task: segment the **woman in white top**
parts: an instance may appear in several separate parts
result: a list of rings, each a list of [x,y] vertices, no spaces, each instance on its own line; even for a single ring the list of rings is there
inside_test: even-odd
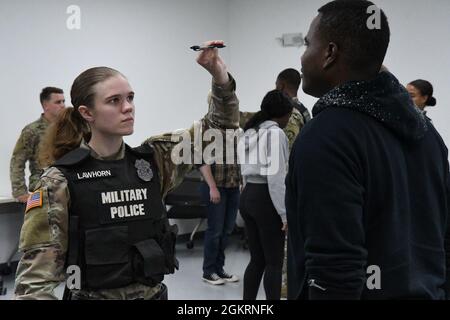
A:
[[[281,291],[282,269],[284,250],[284,239],[287,228],[286,219],[286,212],[284,200],[285,194],[285,178],[287,173],[288,151],[288,140],[282,129],[286,126],[291,115],[293,104],[290,98],[276,89],[266,94],[261,105],[261,110],[248,121],[244,129],[246,134],[240,139],[239,156],[241,171],[245,185],[241,198],[240,207],[240,212],[245,222],[251,259],[244,274],[244,300],[256,300],[258,289],[264,273],[264,287],[267,300],[279,300]]]

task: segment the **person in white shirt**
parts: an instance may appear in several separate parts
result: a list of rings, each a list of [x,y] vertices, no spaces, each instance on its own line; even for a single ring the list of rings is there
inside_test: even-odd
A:
[[[244,300],[255,300],[264,273],[264,289],[268,300],[280,300],[285,232],[287,228],[285,202],[285,178],[287,173],[288,151],[288,140],[282,129],[287,125],[293,109],[293,102],[288,96],[278,90],[273,90],[266,94],[261,105],[261,110],[248,121],[244,129],[245,133],[239,143],[239,160],[245,186],[241,196],[240,212],[245,222],[251,259],[244,274],[244,289],[243,296]]]

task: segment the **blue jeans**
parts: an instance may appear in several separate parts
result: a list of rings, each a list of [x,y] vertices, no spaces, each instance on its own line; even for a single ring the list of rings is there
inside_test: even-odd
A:
[[[204,251],[203,274],[210,274],[223,271],[223,269],[225,262],[225,256],[224,252],[227,245],[228,239],[234,229],[237,212],[239,205],[240,192],[238,187],[234,188],[227,188],[217,187],[220,193],[221,199],[220,203],[214,204],[210,202],[210,193],[209,186],[205,183],[203,183],[200,188],[203,201],[208,204],[207,211],[207,229],[205,233],[204,244]]]

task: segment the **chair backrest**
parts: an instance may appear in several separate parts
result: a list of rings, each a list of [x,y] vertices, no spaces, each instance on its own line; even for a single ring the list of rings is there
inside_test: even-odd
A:
[[[205,206],[202,202],[199,188],[202,183],[202,178],[200,172],[195,169],[188,173],[181,184],[176,188],[169,193],[166,198],[166,205],[179,206]]]

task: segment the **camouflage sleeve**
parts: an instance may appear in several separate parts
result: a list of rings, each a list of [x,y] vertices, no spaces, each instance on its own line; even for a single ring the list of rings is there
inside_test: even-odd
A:
[[[255,112],[240,112],[239,125],[240,128],[244,128],[245,126],[245,125],[251,117],[257,113]]]
[[[24,128],[22,131],[20,136],[17,141],[11,158],[10,165],[10,178],[12,190],[12,195],[16,198],[22,195],[28,194],[28,189],[26,185],[25,176],[25,167],[28,160],[32,158],[34,152],[33,148],[32,137],[33,132],[28,128]]]
[[[193,161],[190,161],[178,164],[173,161],[172,154],[178,143],[175,132],[149,138],[145,143],[150,143],[154,149],[154,156],[158,169],[161,187],[162,198],[164,199],[169,191],[173,189],[182,182],[184,175],[193,169]],[[190,131],[186,134],[180,133],[181,140],[180,144],[186,143],[188,147],[188,151],[189,153],[193,143],[189,141],[191,138]]]
[[[179,130],[174,132],[152,137],[148,139],[144,142],[152,145],[155,152],[155,160],[158,166],[161,184],[163,199],[171,189],[173,189],[182,182],[184,176],[193,168],[195,164],[199,165],[203,163],[202,156],[202,152],[206,145],[202,142],[203,133],[208,129],[217,129],[222,131],[228,129],[238,129],[239,125],[239,102],[235,93],[236,83],[230,74],[230,79],[229,83],[221,87],[213,83],[212,88],[208,112],[204,118],[197,122],[188,130]]]
[[[292,112],[292,114],[287,125],[284,129],[284,131],[288,139],[289,143],[289,151],[290,151],[297,136],[304,125],[303,118],[298,110],[294,108]]]
[[[41,205],[29,209],[25,214],[24,223],[21,231],[19,249],[24,253],[17,267],[15,283],[15,299],[21,300],[30,299],[58,299],[54,294],[54,290],[65,278],[64,267],[68,241],[68,207],[70,199],[67,185],[67,181],[59,170],[55,168],[49,168],[43,174],[36,190],[41,193],[42,199]]]
[[[230,79],[228,83],[222,86],[219,86],[212,81],[211,98],[209,104],[209,109],[207,114],[202,120],[205,124],[205,128],[226,129],[238,129],[239,125],[239,102],[235,93],[236,83],[233,77],[229,74]]]

